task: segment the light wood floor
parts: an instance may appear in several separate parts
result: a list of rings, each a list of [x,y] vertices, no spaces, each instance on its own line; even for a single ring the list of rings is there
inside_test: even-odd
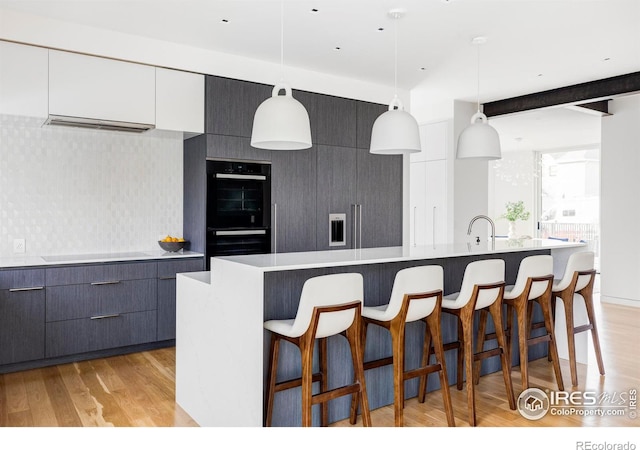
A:
[[[0,375],[0,426],[7,427],[193,427],[198,425],[175,403],[175,348],[169,348],[127,355],[81,362]],[[640,362],[638,357],[640,342],[640,309],[607,304],[598,306],[599,323],[606,375],[601,378],[595,364],[579,365],[579,391],[588,390],[611,395],[633,389],[640,390]],[[640,419],[631,419],[628,414],[622,417],[546,416],[538,421],[526,420],[516,411],[509,410],[505,397],[501,373],[481,377],[477,391],[478,427],[559,427],[601,426],[640,427]],[[426,402],[420,405],[415,398],[407,400],[405,411],[405,427],[446,427],[440,391],[428,393]],[[556,386],[551,365],[546,359],[533,361],[530,367],[530,383],[532,387],[554,390]],[[457,426],[468,427],[465,390],[457,391],[454,385],[451,391]],[[372,411],[373,426],[382,427],[393,426],[393,409],[389,406]],[[519,369],[513,368],[513,381],[517,396],[521,391]],[[570,386],[568,365],[564,359],[562,368],[565,386]],[[347,421],[336,423],[334,427],[350,426]]]

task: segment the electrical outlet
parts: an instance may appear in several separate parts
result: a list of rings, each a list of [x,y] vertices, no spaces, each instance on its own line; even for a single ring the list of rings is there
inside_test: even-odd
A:
[[[14,239],[13,242],[13,252],[16,253],[25,253],[26,249],[25,239]]]

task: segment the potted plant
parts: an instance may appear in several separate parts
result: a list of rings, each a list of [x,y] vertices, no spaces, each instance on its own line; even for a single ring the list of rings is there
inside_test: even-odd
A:
[[[508,238],[513,239],[517,238],[515,226],[517,220],[528,220],[530,216],[529,212],[525,210],[523,201],[519,201],[515,202],[506,202],[506,212],[499,217],[509,220],[509,227]]]

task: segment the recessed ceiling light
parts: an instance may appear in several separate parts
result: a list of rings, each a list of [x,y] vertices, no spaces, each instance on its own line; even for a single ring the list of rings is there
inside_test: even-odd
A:
[[[384,30],[384,28],[382,27],[380,27],[376,30],[379,32],[385,31]]]
[[[310,10],[311,13],[315,13],[314,14],[319,12],[319,10],[315,8],[314,8]]]
[[[337,46],[333,49],[336,51],[340,51],[341,49],[341,47]]]
[[[426,67],[422,67],[418,70],[422,71],[426,71],[428,69]]]
[[[536,76],[538,77],[542,77],[543,75],[544,74],[540,73]]]
[[[612,59],[609,57],[607,57],[602,60],[604,61],[608,61]]]
[[[229,23],[229,20],[227,19],[222,19],[221,21],[224,23]]]

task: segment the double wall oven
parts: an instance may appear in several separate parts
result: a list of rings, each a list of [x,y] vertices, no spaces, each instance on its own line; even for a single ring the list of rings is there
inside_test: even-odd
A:
[[[266,253],[270,252],[270,219],[271,167],[270,163],[233,161],[207,160],[207,214],[206,255],[207,267],[212,256]]]

